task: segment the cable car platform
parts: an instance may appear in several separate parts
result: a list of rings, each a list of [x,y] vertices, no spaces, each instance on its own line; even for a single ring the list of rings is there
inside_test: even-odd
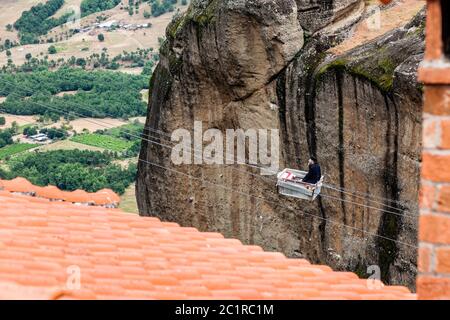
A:
[[[307,172],[293,169],[286,168],[277,175],[277,186],[279,194],[287,196],[301,199],[310,201],[314,201],[321,192],[324,176],[321,177],[320,181],[315,184],[306,183],[301,180],[306,176]]]

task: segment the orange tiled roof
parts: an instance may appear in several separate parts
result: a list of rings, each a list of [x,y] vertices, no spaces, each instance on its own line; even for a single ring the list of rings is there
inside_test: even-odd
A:
[[[151,217],[142,217],[115,209],[91,206],[78,206],[71,203],[18,194],[3,190],[0,194],[0,298],[45,299],[107,299],[124,298],[147,299],[416,299],[405,287],[388,286],[371,290],[366,281],[349,272],[335,272],[326,266],[312,265],[304,259],[289,259],[279,253],[264,252],[260,247],[242,245],[239,240],[225,239],[221,234],[200,232],[193,228],[183,228],[174,223],[166,223]],[[72,280],[70,272],[74,266],[80,271],[80,289],[70,286]],[[53,188],[47,188],[48,191],[59,193]]]
[[[0,180],[0,190],[4,189],[10,192],[30,194],[34,195],[37,197],[53,200],[65,201],[75,203],[83,203],[101,206],[116,205],[120,203],[120,197],[110,189],[103,189],[95,193],[88,193],[82,190],[78,190],[71,192],[63,191],[54,186],[41,187],[35,186],[25,178],[18,177],[12,180]]]

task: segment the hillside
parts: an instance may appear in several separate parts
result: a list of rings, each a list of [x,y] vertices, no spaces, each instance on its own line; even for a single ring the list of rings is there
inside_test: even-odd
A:
[[[56,48],[57,52],[48,58],[55,61],[61,59],[67,60],[74,56],[78,58],[86,58],[92,55],[101,54],[105,47],[111,58],[125,52],[133,52],[139,49],[153,48],[156,53],[160,44],[160,38],[164,37],[166,27],[173,17],[174,12],[169,12],[157,17],[144,18],[144,12],[152,12],[148,3],[142,3],[138,13],[131,16],[124,8],[128,0],[124,0],[121,4],[112,9],[92,14],[77,20],[75,24],[71,22],[50,30],[46,35],[41,37],[43,44],[29,44],[10,48],[11,54],[10,58],[4,52],[0,53],[0,67],[7,64],[9,58],[16,66],[27,62],[26,55],[30,53],[33,57],[42,58],[48,54],[48,48],[53,44]],[[0,42],[10,39],[12,41],[19,41],[17,31],[7,31],[6,26],[15,22],[23,10],[29,9],[30,5],[42,3],[46,1],[34,1],[20,0],[13,3],[0,3],[3,18],[0,23]],[[139,25],[150,24],[151,27],[141,28],[134,30],[127,30],[120,28],[110,31],[98,29],[94,29],[89,32],[71,33],[71,29],[83,29],[91,27],[100,20],[104,22],[113,21],[126,25]],[[63,6],[53,17],[58,17],[71,10],[77,9],[82,0],[67,0]],[[133,73],[139,73],[143,68],[128,69],[124,70]],[[104,34],[105,38],[104,43],[98,40],[98,34]],[[184,11],[186,7],[178,3],[176,10]],[[55,43],[46,43],[51,38]]]
[[[161,9],[146,1],[136,0],[111,1],[85,0],[0,1],[0,177],[14,178],[19,174],[40,185],[51,182],[66,190],[71,185],[98,191],[105,186],[123,194],[134,178],[127,176],[130,171],[133,176],[149,94],[148,89],[149,78],[159,58],[159,48],[165,34],[166,27],[175,15],[187,9],[185,0]],[[24,163],[49,157],[54,172],[62,168],[51,154],[64,151],[69,160],[79,150],[92,151],[91,157],[101,157],[104,152],[110,157],[107,165],[117,173],[115,179],[99,180],[91,174],[104,169],[93,164],[82,164],[78,169],[85,174],[84,182],[75,176],[69,178],[50,176],[50,171],[40,175],[35,166],[24,171],[20,169]],[[137,207],[133,192],[126,192],[124,201],[130,208]],[[78,14],[80,19],[72,21],[73,13]],[[44,25],[58,25],[45,31]]]

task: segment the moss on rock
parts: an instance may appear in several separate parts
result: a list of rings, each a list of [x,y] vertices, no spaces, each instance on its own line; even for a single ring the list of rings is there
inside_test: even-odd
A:
[[[374,55],[373,59],[362,61],[352,60],[347,57],[339,57],[321,66],[316,74],[316,79],[320,81],[325,73],[333,70],[338,71],[336,70],[344,71],[348,73],[365,79],[372,83],[383,92],[387,93],[392,92],[394,75],[395,70],[399,63],[397,63],[387,55],[380,54],[379,51],[378,55]]]

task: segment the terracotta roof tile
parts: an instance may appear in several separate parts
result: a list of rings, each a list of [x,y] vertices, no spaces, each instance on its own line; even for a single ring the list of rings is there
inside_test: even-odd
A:
[[[258,246],[245,246],[239,240],[227,239],[217,233],[203,233],[193,228],[183,228],[174,223],[165,223],[155,218],[139,216],[101,207],[75,205],[69,202],[51,201],[60,193],[53,187],[33,189],[37,197],[20,195],[13,192],[30,192],[30,186],[22,179],[6,183],[5,191],[0,191],[0,298],[49,299],[260,299],[416,299],[405,287],[387,286],[371,290],[366,281],[349,272],[334,272],[329,267],[313,265],[303,259],[289,259],[279,253],[265,252]],[[80,289],[70,287],[70,270],[80,270]],[[82,203],[90,194],[75,191],[67,199]],[[102,191],[100,196],[107,195],[109,191]],[[19,190],[18,181],[25,187]]]
[[[88,193],[82,190],[78,190],[71,192],[63,191],[54,186],[49,186],[43,187],[35,186],[25,178],[18,177],[12,180],[0,180],[0,190],[5,190],[10,192],[19,193],[27,195],[34,195],[38,198],[29,201],[38,202],[42,202],[41,198],[52,200],[57,200],[75,203],[89,204],[99,206],[117,206],[120,202],[120,198],[116,193],[109,189],[103,189],[95,193]]]
[[[35,186],[31,184],[28,180],[24,178],[19,177],[12,180],[3,180],[3,187],[8,191],[12,192],[31,193],[35,192]]]
[[[63,200],[64,196],[64,192],[54,186],[48,186],[46,187],[40,187],[36,188],[36,196],[52,200]]]

